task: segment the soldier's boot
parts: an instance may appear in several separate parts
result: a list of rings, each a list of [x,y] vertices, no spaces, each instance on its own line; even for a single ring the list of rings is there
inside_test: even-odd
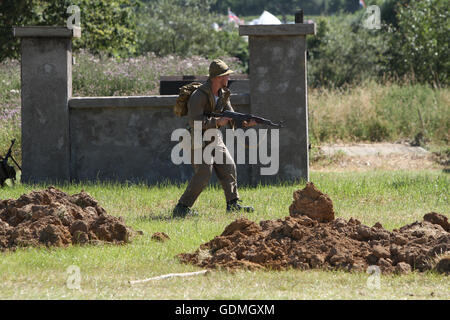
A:
[[[189,215],[190,216],[197,216],[198,214],[198,212],[183,204],[179,202],[173,210],[172,215],[173,218],[183,218]]]
[[[240,211],[249,212],[253,212],[254,210],[255,209],[251,206],[243,206],[238,203],[239,202],[243,201],[239,199],[235,199],[228,202],[227,203],[227,207],[226,211],[229,212],[236,212]]]

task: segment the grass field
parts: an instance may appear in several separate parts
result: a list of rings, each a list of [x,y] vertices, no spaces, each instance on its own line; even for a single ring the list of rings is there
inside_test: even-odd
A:
[[[14,252],[0,254],[0,299],[235,299],[450,299],[450,284],[448,277],[431,272],[396,276],[381,276],[379,289],[368,286],[369,274],[322,271],[241,271],[234,273],[215,271],[209,275],[189,278],[175,278],[133,285],[128,285],[127,280],[142,279],[167,273],[197,271],[197,267],[179,263],[175,257],[178,253],[191,252],[223,231],[224,227],[242,215],[225,213],[223,191],[217,186],[211,186],[201,195],[194,207],[200,212],[200,216],[183,220],[169,220],[170,212],[186,185],[163,185],[155,187],[136,185],[102,184],[64,185],[58,187],[72,195],[83,189],[97,199],[110,214],[124,217],[127,224],[136,230],[142,230],[144,234],[135,238],[132,243],[124,246],[102,245],[75,246],[55,249],[37,248],[20,249]],[[333,200],[336,215],[347,219],[353,217],[370,226],[378,221],[389,230],[421,219],[424,214],[433,211],[449,215],[450,176],[437,170],[415,172],[389,171],[330,173],[311,172],[311,180]],[[287,217],[293,191],[303,187],[304,183],[239,189],[244,202],[254,204],[256,211],[246,216],[255,221]],[[0,199],[15,198],[34,189],[40,189],[47,186],[18,185],[0,190]],[[74,274],[68,272],[68,266],[80,267],[80,289],[69,289]],[[156,231],[165,232],[172,238],[163,244],[152,240],[151,236]]]
[[[193,271],[199,268],[179,263],[174,256],[179,253],[191,252],[223,231],[224,227],[241,215],[226,215],[223,192],[219,187],[213,186],[204,191],[194,207],[201,213],[200,217],[183,220],[170,220],[170,213],[186,185],[163,185],[156,187],[99,183],[56,186],[71,194],[85,190],[99,201],[110,214],[124,217],[129,226],[145,233],[126,246],[75,246],[57,249],[31,248],[0,254],[0,299],[303,299],[450,299],[450,283],[447,277],[430,272],[398,276],[381,276],[380,289],[374,289],[367,285],[369,274],[320,271],[243,271],[233,274],[222,271],[216,271],[207,276],[171,279],[130,286],[128,280],[142,279],[167,273]],[[369,141],[393,141],[403,139],[413,140],[416,134],[423,133],[427,141],[425,146],[439,151],[449,159],[450,92],[449,88],[432,88],[428,85],[366,82],[356,87],[341,89],[310,89],[308,94],[309,112],[309,136],[314,148],[322,143]],[[370,227],[377,221],[390,230],[421,219],[424,214],[433,211],[449,215],[449,174],[438,170],[415,171],[329,172],[311,172],[311,181],[332,198],[337,216],[347,219],[354,217]],[[208,60],[201,58],[183,59],[171,56],[160,58],[150,55],[133,59],[116,60],[96,57],[81,51],[75,55],[77,63],[74,67],[74,96],[130,95],[157,95],[159,75],[188,74],[207,74]],[[17,60],[0,63],[0,154],[3,155],[13,138],[17,139],[13,155],[21,163],[20,104],[20,66]],[[298,184],[241,188],[240,193],[245,202],[255,206],[256,211],[248,216],[252,221],[287,217],[293,191],[303,187],[303,182]],[[0,199],[17,198],[22,194],[47,186],[19,185],[0,189]],[[80,290],[69,289],[73,274],[66,272],[69,266],[79,266],[81,278]],[[166,232],[171,238],[170,242],[160,243],[150,239],[155,231]],[[239,66],[230,60],[230,67],[239,71]]]

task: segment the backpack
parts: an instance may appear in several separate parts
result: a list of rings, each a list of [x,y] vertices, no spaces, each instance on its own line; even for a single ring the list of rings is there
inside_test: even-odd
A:
[[[201,86],[202,86],[202,83],[197,82],[193,82],[180,87],[180,91],[179,96],[176,101],[176,103],[174,107],[174,112],[176,116],[181,117],[187,115],[188,111],[188,106],[187,108],[188,101],[192,93]]]

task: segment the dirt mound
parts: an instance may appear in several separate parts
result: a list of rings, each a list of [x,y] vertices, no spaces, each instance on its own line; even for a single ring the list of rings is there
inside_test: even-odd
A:
[[[152,235],[151,239],[156,241],[163,242],[170,240],[170,238],[166,233],[162,232],[156,232]]]
[[[129,242],[131,237],[134,233],[130,228],[126,227],[122,219],[108,215],[96,200],[83,191],[71,196],[53,187],[49,187],[45,190],[32,192],[21,196],[17,199],[0,200],[0,250],[11,249],[18,247],[46,245],[51,246],[64,246],[72,244],[96,243],[100,241],[104,242],[123,243]]]
[[[334,216],[333,205],[331,200],[329,196],[323,193],[315,187],[312,182],[308,182],[304,189],[295,191],[293,195],[294,200],[293,201],[289,208],[290,215],[293,216],[301,215],[305,215],[320,222],[328,222],[334,220]]]
[[[177,256],[183,262],[197,265],[203,268],[244,268],[255,269],[264,268],[280,270],[289,268],[304,269],[320,268],[327,269],[342,269],[350,271],[365,271],[369,265],[378,265],[383,273],[407,273],[413,270],[425,271],[433,268],[433,259],[437,256],[450,251],[450,233],[440,226],[445,216],[434,213],[426,214],[423,222],[416,222],[391,231],[385,230],[379,222],[372,227],[366,226],[355,219],[346,220],[341,218],[329,220],[334,216],[331,199],[316,189],[311,182],[304,190],[294,192],[294,201],[290,207],[291,215],[283,219],[262,221],[258,224],[245,218],[236,220],[226,227],[221,235],[202,245],[193,253],[182,253]]]
[[[432,269],[432,260],[438,255],[450,251],[450,234],[439,225],[426,221],[413,223],[391,232],[386,230],[379,225],[372,227],[365,226],[355,219],[346,220],[339,218],[327,223],[321,223],[306,216],[296,216],[283,219],[262,221],[258,224],[246,219],[239,219],[231,223],[220,236],[203,245],[194,253],[179,254],[181,261],[194,264],[204,268],[214,268],[219,267],[232,268],[241,267],[255,269],[259,268],[280,269],[293,268],[304,269],[319,268],[364,271],[370,265],[378,265],[384,273],[398,272],[405,273],[415,269],[422,271]]]

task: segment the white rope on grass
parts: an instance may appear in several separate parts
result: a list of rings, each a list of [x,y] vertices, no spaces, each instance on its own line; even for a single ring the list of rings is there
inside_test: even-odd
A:
[[[183,273],[174,273],[158,276],[141,280],[131,280],[130,279],[129,284],[133,284],[142,283],[154,280],[158,280],[170,278],[175,277],[185,277],[198,275],[205,274],[209,272],[209,270],[200,270],[202,271]]]

